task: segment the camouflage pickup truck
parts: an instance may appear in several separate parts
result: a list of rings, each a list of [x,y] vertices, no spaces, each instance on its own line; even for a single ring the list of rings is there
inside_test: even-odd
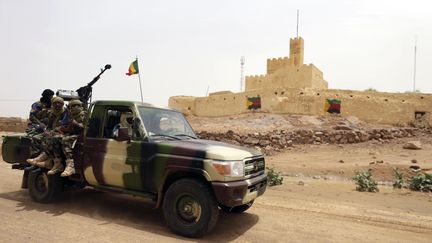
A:
[[[3,160],[12,164],[12,168],[24,170],[22,188],[28,188],[31,198],[38,202],[51,202],[63,191],[73,188],[93,187],[98,190],[124,193],[153,199],[156,207],[162,207],[166,222],[170,229],[176,233],[189,237],[199,237],[211,231],[217,223],[219,210],[235,213],[240,213],[250,208],[256,198],[265,192],[267,184],[267,178],[265,172],[265,162],[263,154],[255,150],[215,141],[198,139],[188,122],[181,113],[170,109],[158,108],[146,103],[123,101],[96,101],[89,107],[84,129],[74,146],[74,157],[76,174],[65,178],[55,175],[47,175],[47,170],[41,168],[29,170],[25,160],[31,155],[31,141],[26,134],[5,136],[2,148]],[[123,114],[129,114],[129,126],[119,126]]]

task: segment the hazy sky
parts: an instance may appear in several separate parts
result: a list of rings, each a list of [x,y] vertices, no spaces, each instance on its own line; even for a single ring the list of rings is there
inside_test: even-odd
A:
[[[180,95],[205,96],[208,86],[210,92],[225,90],[238,92],[240,88],[240,56],[246,56],[245,75],[266,74],[266,58],[289,56],[289,39],[296,36],[296,10],[300,9],[300,35],[305,39],[305,63],[312,63],[322,71],[331,88],[363,90],[372,87],[380,91],[403,92],[413,89],[414,38],[418,35],[417,70],[417,89],[432,94],[432,7],[430,1],[351,0],[343,1],[230,0],[206,1],[192,0],[172,1],[58,0],[0,0],[0,117],[9,116],[26,117],[32,102],[38,100],[43,89],[75,89],[89,82],[106,63],[113,65],[94,86],[93,99],[117,99],[140,100],[138,76],[125,76],[129,65],[138,56],[145,101],[158,105],[167,106],[169,96]]]

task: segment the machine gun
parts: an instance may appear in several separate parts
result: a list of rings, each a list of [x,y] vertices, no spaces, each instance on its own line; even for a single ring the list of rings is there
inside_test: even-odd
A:
[[[91,101],[92,91],[92,87],[99,79],[102,74],[107,70],[111,68],[111,64],[107,64],[101,71],[98,75],[93,78],[93,80],[86,85],[81,87],[75,91],[67,90],[58,90],[56,94],[56,95],[61,97],[65,100],[80,99],[83,103],[84,110],[88,108],[88,105]]]

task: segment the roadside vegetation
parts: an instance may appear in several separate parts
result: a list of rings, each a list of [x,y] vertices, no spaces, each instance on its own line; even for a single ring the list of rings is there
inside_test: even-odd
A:
[[[409,189],[413,190],[413,191],[432,192],[432,174],[418,173],[417,175],[413,176],[410,180]]]
[[[370,169],[366,171],[358,171],[353,178],[357,186],[356,185],[356,190],[362,192],[378,192],[379,190],[377,186],[377,183],[372,177],[371,169]]]
[[[283,177],[281,174],[281,172],[277,172],[274,168],[268,167],[266,167],[267,171],[267,174],[268,186],[273,186],[282,185],[283,183]]]

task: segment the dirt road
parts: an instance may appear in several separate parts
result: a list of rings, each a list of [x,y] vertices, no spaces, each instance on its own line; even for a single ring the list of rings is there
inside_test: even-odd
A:
[[[282,186],[269,188],[265,194],[255,202],[254,206],[244,214],[236,215],[221,213],[219,221],[213,232],[201,239],[188,239],[172,234],[165,225],[161,210],[152,208],[153,204],[146,200],[125,195],[98,192],[90,189],[65,193],[56,204],[41,204],[33,202],[30,198],[27,191],[20,189],[22,171],[10,170],[10,165],[0,161],[0,218],[2,222],[0,229],[0,242],[40,242],[48,240],[66,242],[78,241],[105,242],[145,242],[149,241],[166,242],[180,241],[247,242],[432,242],[432,194],[393,189],[388,186],[380,186],[380,193],[366,193],[356,192],[353,182],[347,180],[353,171],[371,166],[377,172],[390,170],[394,164],[406,168],[414,157],[422,167],[431,165],[432,144],[424,144],[424,150],[412,151],[402,150],[397,142],[391,145],[380,145],[312,146],[304,146],[267,158],[268,164],[287,175]],[[385,160],[382,165],[368,165],[371,160]],[[387,171],[379,175],[385,180],[389,180]]]

